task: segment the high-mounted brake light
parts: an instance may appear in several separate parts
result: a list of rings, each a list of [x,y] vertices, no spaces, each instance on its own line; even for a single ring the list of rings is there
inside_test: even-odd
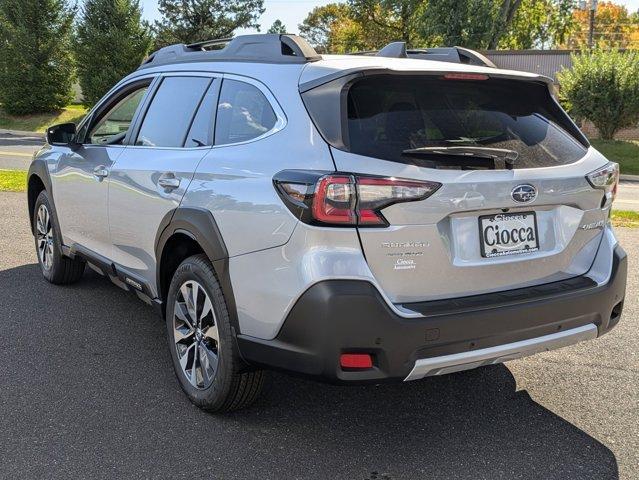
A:
[[[448,73],[443,75],[443,79],[448,80],[462,80],[479,81],[488,80],[489,76],[484,74],[468,73],[463,73],[460,72],[456,73]]]
[[[423,200],[432,195],[442,184],[435,182],[410,180],[391,177],[362,176],[349,174],[331,174],[323,175],[300,171],[283,171],[276,175],[274,182],[277,190],[291,211],[303,221],[307,223],[336,226],[355,226],[382,227],[389,225],[380,210],[397,203]]]
[[[606,208],[610,206],[616,197],[618,186],[620,173],[618,164],[610,161],[608,164],[586,175],[586,178],[593,188],[604,190],[604,197],[602,201],[601,208]]]

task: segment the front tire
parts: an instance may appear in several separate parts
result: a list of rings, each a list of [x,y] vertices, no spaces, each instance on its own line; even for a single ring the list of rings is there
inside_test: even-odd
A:
[[[212,266],[205,255],[195,255],[184,260],[176,270],[169,289],[166,308],[166,324],[170,351],[176,375],[181,387],[192,402],[199,407],[210,412],[226,412],[248,407],[259,397],[264,383],[264,371],[242,372],[242,361],[234,341],[226,303]]]
[[[53,205],[46,190],[42,190],[36,200],[33,219],[33,229],[38,260],[44,278],[51,283],[59,285],[75,283],[82,277],[85,267],[85,262],[79,259],[72,259],[63,255],[61,245],[61,236],[54,212]]]

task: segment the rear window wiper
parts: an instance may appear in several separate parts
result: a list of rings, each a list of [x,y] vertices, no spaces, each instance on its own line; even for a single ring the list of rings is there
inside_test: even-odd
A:
[[[422,147],[403,150],[401,154],[408,155],[436,155],[459,156],[466,156],[487,158],[504,161],[507,165],[512,166],[516,161],[520,154],[514,150],[479,146],[434,146],[432,147]]]

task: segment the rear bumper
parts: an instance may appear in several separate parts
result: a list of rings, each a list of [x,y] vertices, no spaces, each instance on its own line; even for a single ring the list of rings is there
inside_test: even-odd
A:
[[[410,380],[496,363],[571,344],[602,335],[614,327],[620,319],[626,284],[627,262],[625,252],[618,244],[613,250],[611,275],[605,284],[598,285],[587,277],[495,294],[467,298],[406,305],[425,316],[417,318],[402,318],[389,308],[377,289],[370,282],[354,280],[328,280],[315,284],[302,295],[290,312],[277,337],[272,340],[263,340],[239,334],[237,340],[241,354],[248,363],[300,373],[339,383]],[[340,369],[339,356],[345,353],[366,352],[374,356],[374,367],[368,370],[348,371]]]

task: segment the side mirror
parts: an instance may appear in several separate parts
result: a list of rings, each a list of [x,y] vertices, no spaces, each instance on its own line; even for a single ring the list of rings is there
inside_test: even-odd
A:
[[[76,127],[75,123],[63,123],[65,124],[60,124],[47,128],[46,138],[47,142],[52,145],[56,144],[59,145],[68,145],[74,142],[75,137],[76,133]]]

